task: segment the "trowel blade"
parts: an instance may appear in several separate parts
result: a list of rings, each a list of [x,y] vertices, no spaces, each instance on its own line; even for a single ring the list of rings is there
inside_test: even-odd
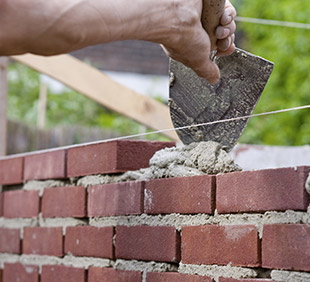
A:
[[[174,60],[170,60],[170,96],[169,105],[171,118],[175,128],[197,124],[250,115],[252,114],[257,103],[273,70],[273,63],[237,48],[232,55],[224,57],[216,57],[215,60],[221,72],[221,80],[215,85],[208,83],[205,79],[198,77],[193,70]],[[229,151],[234,147],[242,134],[248,122],[248,119],[228,122],[179,130],[177,132],[181,140],[185,144],[203,141],[215,141],[222,144]]]

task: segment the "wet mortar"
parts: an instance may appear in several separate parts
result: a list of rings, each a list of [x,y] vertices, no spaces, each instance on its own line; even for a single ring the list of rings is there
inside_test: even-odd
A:
[[[90,185],[111,183],[115,182],[136,181],[141,181],[162,178],[181,177],[185,177],[209,174],[213,175],[216,174],[233,172],[237,171],[241,171],[241,169],[233,160],[225,150],[221,144],[211,141],[194,143],[180,147],[167,148],[157,151],[150,160],[149,167],[134,171],[129,171],[121,175],[103,175],[87,176],[82,178],[78,181],[78,185]]]

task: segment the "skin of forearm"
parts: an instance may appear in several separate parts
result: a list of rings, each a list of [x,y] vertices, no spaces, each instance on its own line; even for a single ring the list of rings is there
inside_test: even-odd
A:
[[[49,1],[45,0],[0,0],[0,26],[6,26],[0,30],[0,55],[7,55],[20,54],[29,52],[42,55],[52,55],[64,53],[90,45],[120,40],[133,39],[146,40],[161,43],[167,41],[178,28],[176,22],[180,19],[175,18],[174,11],[177,1],[169,0],[136,0],[131,3],[126,0],[56,0]]]

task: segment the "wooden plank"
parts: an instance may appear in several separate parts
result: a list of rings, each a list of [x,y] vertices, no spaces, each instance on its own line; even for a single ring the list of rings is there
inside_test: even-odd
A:
[[[7,104],[8,88],[7,75],[8,61],[8,57],[0,57],[0,156],[2,156],[6,155],[7,147]]]
[[[62,55],[50,57],[45,57],[28,54],[20,56],[12,56],[13,59],[53,78],[61,82],[71,88],[110,109],[130,118],[155,130],[173,128],[169,113],[168,107],[153,99],[143,96],[132,90],[114,81],[102,72],[91,66],[77,59],[70,55]],[[179,140],[175,132],[171,131],[164,134],[174,140]]]

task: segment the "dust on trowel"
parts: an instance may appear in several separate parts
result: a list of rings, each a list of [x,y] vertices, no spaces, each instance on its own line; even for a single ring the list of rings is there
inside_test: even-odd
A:
[[[89,185],[128,181],[139,181],[162,178],[181,177],[197,176],[197,175],[226,173],[238,171],[242,170],[233,160],[225,150],[221,144],[211,141],[194,143],[180,147],[165,148],[156,152],[150,160],[150,167],[134,171],[129,171],[121,175],[114,176],[112,175],[87,176],[79,180],[79,185]]]

